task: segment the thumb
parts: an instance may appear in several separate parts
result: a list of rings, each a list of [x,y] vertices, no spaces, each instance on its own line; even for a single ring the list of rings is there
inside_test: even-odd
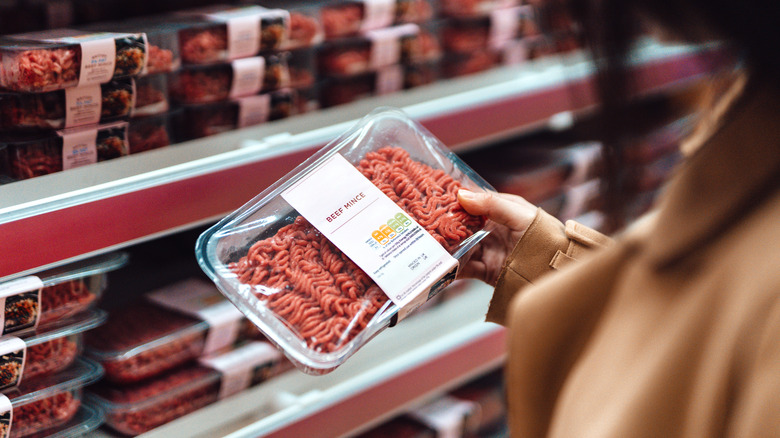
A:
[[[481,192],[474,192],[464,189],[458,190],[458,200],[462,206],[469,214],[487,216],[487,218],[493,221],[506,226],[512,230],[523,231],[528,227],[535,217],[537,208],[532,204],[519,196],[503,193]]]

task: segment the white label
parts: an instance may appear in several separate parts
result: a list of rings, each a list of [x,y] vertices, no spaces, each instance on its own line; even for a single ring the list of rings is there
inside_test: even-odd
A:
[[[505,65],[515,65],[520,64],[527,60],[529,51],[528,46],[525,40],[521,39],[522,40],[513,40],[508,42],[503,49],[503,54],[502,63]]]
[[[398,65],[382,68],[376,72],[376,82],[375,86],[376,94],[381,95],[395,93],[403,88],[404,76],[402,67]]]
[[[12,425],[13,415],[13,408],[10,401],[6,395],[0,393],[0,438],[8,438],[10,435]]]
[[[378,29],[390,26],[393,23],[395,14],[395,0],[363,0],[364,14],[360,29],[365,30]]]
[[[401,56],[401,39],[406,36],[414,35],[419,33],[419,27],[414,24],[409,24],[400,26],[366,32],[366,36],[371,40],[372,44],[370,56],[370,66],[374,69],[399,63]]]
[[[262,57],[252,57],[250,58],[234,60],[231,64],[233,72],[233,78],[229,95],[231,97],[236,97],[249,96],[258,93],[262,88],[264,78],[265,66],[265,59]]]
[[[96,163],[97,161],[97,149],[96,144],[98,131],[96,130],[83,130],[79,131],[57,131],[62,138],[63,144],[63,170],[66,170]]]
[[[15,387],[21,382],[23,375],[26,358],[26,345],[22,339],[12,336],[0,338],[0,391]]]
[[[517,8],[511,8],[509,9],[495,10],[491,12],[489,34],[488,44],[491,49],[500,49],[506,46],[507,43],[516,37],[519,21],[519,16],[520,10]]]
[[[262,379],[263,372],[268,368],[276,365],[281,359],[281,353],[269,343],[263,342],[251,342],[227,353],[216,356],[201,358],[200,363],[216,370],[222,374],[219,397],[221,399],[242,391]]]
[[[65,90],[65,99],[66,107],[65,128],[92,124],[96,124],[100,121],[102,104],[102,93],[100,85],[89,85],[91,86],[76,87]]]
[[[463,436],[467,420],[477,412],[477,406],[475,403],[456,399],[452,397],[443,397],[435,401],[420,407],[409,412],[410,415],[436,431],[437,438],[457,438]]]
[[[412,308],[426,300],[431,287],[457,267],[458,263],[435,239],[342,156],[337,153],[281,194],[283,198],[372,278],[392,301],[401,308]],[[399,319],[405,316],[405,312],[399,312]]]
[[[209,325],[209,330],[205,342],[203,354],[207,355],[228,346],[232,345],[237,338],[243,317],[242,313],[226,299],[218,291],[212,284],[194,279],[188,279],[147,294],[146,298],[151,301],[166,308],[205,320]]]
[[[80,42],[82,60],[79,81],[79,86],[104,83],[110,81],[114,74],[116,55],[116,46],[114,38],[107,38]]]
[[[239,128],[261,124],[268,120],[270,112],[270,103],[271,99],[269,94],[260,94],[262,95],[250,96],[236,100],[239,106],[238,125]]]
[[[0,334],[26,331],[36,328],[40,317],[40,291],[43,285],[40,279],[36,276],[29,276],[0,284]]]
[[[228,49],[228,55],[229,59],[236,59],[255,55],[260,51],[261,33],[261,22],[259,16],[246,16],[233,18],[227,21]]]

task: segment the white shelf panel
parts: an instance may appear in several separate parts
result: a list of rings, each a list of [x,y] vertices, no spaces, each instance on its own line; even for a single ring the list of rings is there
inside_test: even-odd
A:
[[[596,104],[591,65],[580,53],[489,71],[478,75],[450,80],[391,95],[367,99],[341,106],[76,169],[0,186],[0,252],[15,256],[0,258],[0,281],[215,220],[243,204],[375,107],[385,105],[403,108],[455,151],[546,125],[552,116],[567,111],[587,111]],[[713,50],[646,44],[636,52],[635,63],[640,89],[647,92],[684,83],[707,73],[712,66]]]
[[[493,289],[481,283],[469,282],[465,292],[380,334],[334,372],[323,376],[309,376],[294,370],[251,389],[169,423],[141,436],[145,438],[163,438],[178,437],[199,438],[216,437],[237,438],[267,436],[290,437],[339,436],[364,430],[403,411],[411,406],[455,387],[502,364],[504,357],[504,329],[483,319]],[[110,432],[102,431],[95,436],[113,436]]]

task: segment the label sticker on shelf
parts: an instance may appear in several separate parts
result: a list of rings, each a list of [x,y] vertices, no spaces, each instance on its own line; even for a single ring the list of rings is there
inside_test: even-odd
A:
[[[392,25],[395,17],[395,4],[396,0],[364,0],[363,3],[364,13],[360,28],[363,31],[367,30],[384,28]]]
[[[0,438],[6,438],[10,437],[11,430],[13,418],[13,407],[8,397],[3,394],[0,394]]]
[[[87,165],[96,163],[98,158],[97,149],[97,130],[91,129],[86,130],[65,131],[57,131],[62,138],[62,160],[63,170],[71,169]]]
[[[8,389],[18,386],[22,379],[26,362],[26,343],[21,339],[14,336],[0,338],[0,391],[4,391]]]
[[[33,330],[37,327],[40,317],[40,292],[43,287],[42,281],[36,276],[28,276],[0,284],[0,309],[4,309],[0,314],[0,334],[16,333]]]
[[[391,300],[401,309],[398,316],[399,321],[453,279],[459,263],[434,238],[341,155],[335,154],[280,195],[326,237],[371,277]]]
[[[102,105],[102,91],[100,85],[89,85],[91,86],[76,87],[65,90],[65,128],[85,125],[96,124],[100,121]]]
[[[252,57],[250,58],[240,59],[232,61],[231,64],[233,75],[229,96],[233,98],[253,95],[258,93],[262,89],[265,71],[265,59],[262,57]]]
[[[265,342],[253,341],[234,350],[220,355],[201,358],[199,363],[218,371],[222,374],[220,385],[219,398],[224,398],[242,391],[247,388],[266,380],[283,357],[280,352],[270,344]]]
[[[218,291],[214,285],[197,279],[188,279],[146,294],[146,299],[163,307],[195,317],[207,322],[209,327],[205,342],[203,354],[207,355],[226,347],[234,344],[238,336],[243,318],[243,314]]]
[[[269,94],[258,95],[240,98],[235,101],[239,104],[238,121],[237,126],[240,128],[261,124],[268,120],[270,113],[270,105],[271,99]]]

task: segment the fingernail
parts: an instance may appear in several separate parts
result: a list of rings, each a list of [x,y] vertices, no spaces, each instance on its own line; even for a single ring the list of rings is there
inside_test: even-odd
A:
[[[465,189],[460,189],[458,192],[458,197],[467,200],[473,200],[476,198],[475,193]]]

